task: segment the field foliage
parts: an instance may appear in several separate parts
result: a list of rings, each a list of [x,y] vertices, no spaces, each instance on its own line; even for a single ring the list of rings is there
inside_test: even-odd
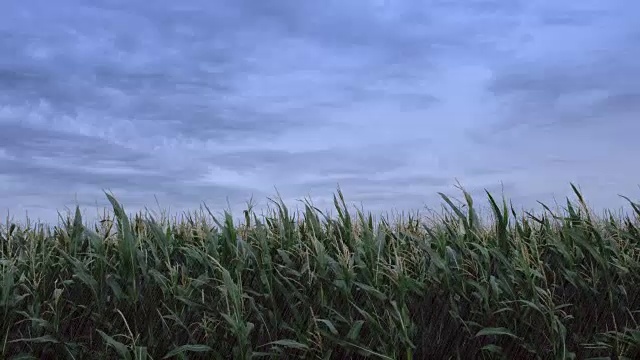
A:
[[[562,212],[543,206],[541,214],[517,213],[505,200],[486,194],[492,214],[490,223],[481,222],[471,196],[463,190],[463,206],[442,194],[445,210],[429,223],[419,216],[408,216],[396,222],[349,209],[340,191],[335,196],[335,216],[329,217],[306,201],[302,212],[293,214],[278,200],[272,211],[260,217],[249,208],[239,224],[228,213],[219,218],[206,211],[171,220],[142,213],[129,216],[113,196],[107,195],[114,211],[97,224],[85,225],[79,209],[54,227],[37,224],[5,224],[0,229],[0,358],[139,359],[361,358],[384,359],[537,359],[640,358],[640,245],[640,206],[629,200],[631,211],[629,216],[593,216],[578,190],[574,187],[576,199],[568,202]]]

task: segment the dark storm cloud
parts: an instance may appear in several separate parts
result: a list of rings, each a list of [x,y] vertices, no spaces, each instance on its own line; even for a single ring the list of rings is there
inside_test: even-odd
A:
[[[637,6],[623,1],[566,3],[547,1],[450,0],[418,1],[231,1],[150,2],[105,0],[88,2],[73,0],[24,2],[15,0],[5,1],[0,28],[0,167],[1,195],[11,210],[39,209],[38,215],[71,202],[75,193],[84,204],[103,198],[102,188],[111,188],[135,209],[149,204],[155,194],[174,208],[198,207],[200,200],[237,203],[272,192],[275,185],[291,200],[317,190],[329,195],[338,183],[375,209],[423,206],[421,199],[434,200],[427,192],[446,191],[457,177],[469,187],[492,186],[502,180],[513,185],[521,199],[557,191],[572,179],[585,179],[596,189],[607,181],[593,174],[608,172],[621,191],[629,188],[632,176],[622,177],[621,163],[603,152],[604,148],[633,157],[635,150],[624,150],[640,124],[631,122],[638,110],[637,59],[640,34],[635,17]]]

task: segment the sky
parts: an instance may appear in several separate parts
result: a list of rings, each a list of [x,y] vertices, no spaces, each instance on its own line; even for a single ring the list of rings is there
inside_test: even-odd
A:
[[[0,21],[0,213],[56,222],[58,212],[79,205],[91,216],[108,204],[104,191],[113,193],[131,213],[145,207],[178,212],[197,208],[204,202],[212,209],[241,211],[251,199],[259,208],[279,194],[288,205],[309,197],[320,209],[329,207],[338,185],[349,202],[372,212],[413,210],[440,206],[439,191],[458,197],[457,181],[481,203],[484,189],[511,199],[515,207],[536,208],[538,200],[548,203],[571,196],[571,181],[580,187],[593,209],[618,208],[627,204],[619,195],[640,198],[637,136],[640,132],[640,26],[638,1],[464,0],[349,0],[302,1],[298,0],[85,1],[3,0]]]

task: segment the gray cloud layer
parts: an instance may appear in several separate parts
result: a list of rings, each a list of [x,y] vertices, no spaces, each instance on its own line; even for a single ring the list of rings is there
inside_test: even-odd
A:
[[[498,189],[502,180],[508,195],[525,207],[568,194],[570,180],[582,186],[595,206],[620,206],[617,194],[637,195],[638,173],[628,160],[640,156],[640,147],[633,145],[640,123],[635,119],[640,103],[639,67],[640,29],[636,19],[640,6],[630,1],[587,1],[576,3],[544,1],[324,1],[222,1],[160,2],[91,1],[9,1],[4,4],[0,32],[0,206],[20,217],[26,209],[35,216],[55,221],[55,209],[73,205],[76,197],[82,205],[105,204],[101,189],[111,189],[132,210],[154,205],[154,195],[173,209],[195,208],[202,200],[217,208],[274,195],[274,185],[288,201],[312,194],[321,205],[329,205],[328,198],[339,182],[348,197],[375,211],[393,208],[410,209],[437,204],[436,191],[451,192],[456,178],[478,194],[485,188]]]

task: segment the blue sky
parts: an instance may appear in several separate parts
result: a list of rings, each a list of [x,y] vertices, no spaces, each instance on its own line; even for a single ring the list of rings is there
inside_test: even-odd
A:
[[[56,211],[77,203],[90,211],[106,204],[102,189],[110,190],[132,211],[157,204],[174,212],[197,207],[204,200],[211,208],[240,210],[252,196],[261,206],[277,189],[288,204],[309,195],[319,207],[326,207],[338,183],[348,199],[374,211],[413,209],[438,205],[437,191],[456,194],[456,178],[473,194],[504,190],[517,206],[536,207],[536,200],[548,202],[570,194],[569,182],[577,183],[595,208],[623,206],[619,193],[638,198],[640,146],[634,145],[640,131],[640,61],[639,3],[632,1],[451,0],[447,1],[281,0],[134,1],[4,0],[0,19],[0,210],[21,219],[25,213],[46,220],[56,220]]]

